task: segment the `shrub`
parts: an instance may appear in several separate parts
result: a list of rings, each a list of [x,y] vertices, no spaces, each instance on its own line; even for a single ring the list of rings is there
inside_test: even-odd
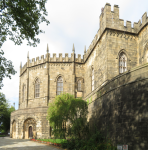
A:
[[[107,141],[105,137],[102,137],[104,136],[100,133],[102,132],[97,131],[95,135],[94,133],[93,135],[86,139],[71,138],[71,139],[66,142],[68,143],[60,143],[62,144],[62,148],[66,148],[70,150],[100,150],[98,149],[103,150],[116,150],[118,149],[111,144],[112,142],[108,137]]]

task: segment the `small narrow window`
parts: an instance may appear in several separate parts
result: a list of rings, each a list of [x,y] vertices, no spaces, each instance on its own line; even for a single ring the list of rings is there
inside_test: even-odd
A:
[[[123,72],[127,71],[127,59],[125,54],[123,53],[121,53],[119,59],[119,73],[123,73]]]
[[[22,94],[22,101],[26,100],[25,99],[25,85],[23,85]]]
[[[78,91],[81,91],[81,80],[79,80],[78,83]]]
[[[63,92],[63,80],[61,76],[57,79],[57,95],[58,95],[62,94],[60,93]]]
[[[39,79],[37,79],[35,85],[35,96],[37,99],[40,95],[40,86]]]
[[[94,89],[94,68],[92,68],[92,92]]]

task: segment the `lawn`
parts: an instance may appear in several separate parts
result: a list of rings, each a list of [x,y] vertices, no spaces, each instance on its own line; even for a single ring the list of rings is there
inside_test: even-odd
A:
[[[63,142],[67,142],[67,140],[63,139],[36,139],[42,141],[55,143],[59,144]]]

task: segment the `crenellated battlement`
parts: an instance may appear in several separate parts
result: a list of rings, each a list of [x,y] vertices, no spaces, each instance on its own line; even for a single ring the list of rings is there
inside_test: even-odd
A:
[[[83,59],[81,59],[81,55],[79,53],[77,58],[72,55],[76,55],[75,53],[71,53],[71,57],[68,57],[68,53],[65,53],[65,57],[62,57],[62,53],[59,53],[59,55],[57,58],[56,53],[53,53],[53,57],[51,57],[50,53],[47,53],[44,59],[44,55],[41,56],[41,59],[38,58],[40,57],[36,57],[36,62],[34,57],[33,59],[32,57],[32,62],[30,59],[29,64],[30,65],[25,64],[22,69],[20,66],[21,73],[22,71],[23,73],[26,68],[27,70],[27,66],[30,67],[44,63],[49,62],[56,62],[58,63],[63,62],[67,63],[67,62],[71,63],[72,62],[83,63],[86,61],[90,54],[93,50],[96,45],[101,38],[103,34],[106,29],[111,29],[117,32],[121,32],[119,33],[121,34],[117,33],[117,36],[121,35],[120,37],[127,37],[122,35],[124,34],[130,34],[130,37],[129,35],[127,36],[131,39],[135,40],[135,38],[141,30],[148,22],[147,12],[144,13],[142,17],[142,22],[140,19],[138,22],[134,22],[132,28],[132,24],[131,21],[126,21],[126,27],[124,24],[124,20],[119,18],[119,9],[118,5],[114,5],[114,9],[115,10],[111,11],[111,5],[108,3],[107,2],[101,14],[100,15],[100,27],[90,45],[87,50],[85,48],[84,52]],[[50,50],[47,47],[48,51]],[[47,56],[48,54],[48,58]]]
[[[47,53],[44,58],[44,55],[41,55],[41,57],[38,56],[38,58],[37,56],[35,60],[35,58],[29,59],[28,63],[30,64],[28,65],[27,66],[27,62],[23,67],[20,65],[20,74],[22,74],[27,68],[28,67],[26,66],[31,67],[42,64],[47,62],[51,63],[49,62],[54,63],[54,62],[61,63],[72,63],[73,61],[77,63],[84,63],[84,59],[81,59],[81,54],[78,54],[77,58],[76,55],[77,54],[71,53],[71,57],[68,57],[68,53],[65,53],[65,57],[62,57],[62,53],[59,53],[59,57],[57,57],[56,53],[53,53],[53,57],[52,58],[50,53]],[[75,59],[74,59],[74,55],[75,55]]]
[[[133,28],[131,21],[126,21],[126,26],[124,26],[124,21],[123,19],[119,19],[119,9],[118,5],[114,5],[114,9],[115,10],[111,11],[111,5],[108,3],[107,2],[103,10],[103,11],[100,16],[100,27],[97,33],[91,43],[83,57],[84,57],[84,62],[85,62],[91,52],[97,43],[98,41],[101,37],[106,28],[109,29],[113,29],[125,33],[123,34],[128,33],[132,34],[137,35],[141,30],[148,22],[147,12],[144,13],[142,17],[142,23],[140,19],[138,22],[133,22]]]
[[[120,19],[119,18],[119,9],[118,5],[114,5],[114,9],[115,10],[111,11],[111,5],[108,3],[106,3],[106,4],[103,11],[100,16],[100,30],[102,30],[102,31],[106,28],[110,28],[124,31],[134,33],[138,33],[144,25],[148,22],[147,13],[147,12],[144,13],[142,17],[142,23],[140,19],[139,22],[136,23],[136,21],[133,25],[133,28],[131,22],[132,21],[126,21],[126,26],[124,26],[124,20]]]

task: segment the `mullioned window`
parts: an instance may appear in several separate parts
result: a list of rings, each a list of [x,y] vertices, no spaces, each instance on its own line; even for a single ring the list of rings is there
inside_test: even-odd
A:
[[[63,92],[63,78],[60,76],[57,80],[57,95],[60,95],[61,92]]]
[[[35,98],[39,97],[40,95],[40,86],[39,79],[37,79],[35,83]]]
[[[119,57],[119,73],[123,73],[123,72],[127,71],[127,58],[125,54],[123,53],[121,53]]]

